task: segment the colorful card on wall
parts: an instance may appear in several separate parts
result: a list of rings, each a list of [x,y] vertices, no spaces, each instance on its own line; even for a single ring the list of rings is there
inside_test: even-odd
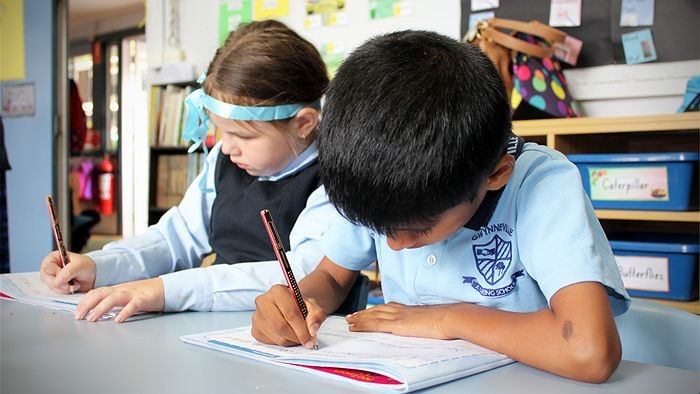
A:
[[[471,11],[479,11],[487,9],[492,9],[500,7],[499,0],[472,0],[471,3]]]
[[[646,26],[652,26],[654,19],[654,0],[622,0],[621,7],[620,26],[623,27]]]
[[[229,32],[235,30],[239,24],[252,22],[253,5],[251,0],[237,0],[235,1],[222,1],[219,6],[219,44],[222,45],[227,37]]]
[[[324,26],[338,26],[347,25],[349,21],[348,13],[345,10],[345,0],[306,0],[306,13],[307,15],[304,19],[304,29],[315,29]]]
[[[635,64],[649,62],[657,60],[657,54],[656,52],[651,29],[646,29],[638,31],[622,34],[621,39],[627,64]]]
[[[581,25],[581,0],[551,0],[550,9],[549,25],[557,27],[572,27]]]
[[[485,11],[487,12],[472,13],[469,17],[469,25],[468,30],[475,28],[476,23],[481,20],[486,20],[495,17],[495,13],[492,11]]]
[[[289,0],[255,0],[254,7],[254,19],[259,20],[272,19],[287,16],[289,15]]]
[[[319,51],[323,60],[326,65],[329,74],[332,78],[335,74],[338,68],[344,59],[346,54],[346,47],[345,42],[341,41],[330,41],[332,42],[327,42],[320,47]]]
[[[409,15],[413,14],[414,5],[412,0],[369,0],[369,16],[370,20]]]

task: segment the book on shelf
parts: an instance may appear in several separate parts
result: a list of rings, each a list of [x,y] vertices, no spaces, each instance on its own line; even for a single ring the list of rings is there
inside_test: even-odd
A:
[[[181,340],[187,343],[271,364],[280,367],[298,370],[359,386],[372,391],[408,392],[432,386],[492,369],[514,361],[504,355],[463,340],[443,340],[398,336],[386,333],[349,331],[344,318],[339,316],[329,316],[317,334],[319,350],[307,349],[301,346],[285,347],[263,344],[253,338],[249,326],[182,336]]]
[[[188,187],[199,173],[201,169],[204,156],[202,152],[196,152],[189,154],[160,154],[157,159],[155,201],[156,207],[161,208],[169,208],[179,204],[183,197]]]
[[[149,114],[149,141],[151,146],[185,146],[185,142],[182,138],[182,130],[185,123],[186,113],[184,101],[188,94],[192,92],[193,88],[191,85],[182,86],[170,84],[165,86],[151,86],[151,92]]]

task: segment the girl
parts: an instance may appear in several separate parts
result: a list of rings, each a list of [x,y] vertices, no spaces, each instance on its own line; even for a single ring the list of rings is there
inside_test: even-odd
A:
[[[185,136],[201,144],[209,121],[222,131],[222,137],[207,157],[204,170],[188,189],[180,205],[171,209],[142,235],[108,244],[101,250],[82,255],[72,254],[70,264],[61,270],[57,252],[50,253],[41,263],[40,276],[48,286],[57,292],[88,291],[79,304],[74,318],[95,321],[114,307],[124,306],[114,321],[121,322],[138,311],[223,310],[253,310],[255,297],[283,279],[259,215],[260,210],[266,208],[272,211],[297,275],[305,275],[321,260],[317,240],[336,214],[319,183],[315,136],[321,98],[329,81],[325,66],[314,46],[279,21],[267,20],[242,26],[230,34],[223,46],[218,49],[198,89],[186,98],[187,118]],[[216,253],[215,266],[188,270],[201,264],[202,258],[212,252]]]

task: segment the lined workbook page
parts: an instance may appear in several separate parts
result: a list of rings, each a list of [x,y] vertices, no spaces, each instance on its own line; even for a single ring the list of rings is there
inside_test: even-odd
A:
[[[78,303],[83,295],[82,293],[70,294],[56,294],[41,281],[39,276],[39,272],[26,272],[22,273],[13,273],[0,275],[0,292],[8,299],[16,301],[62,311],[75,312]]]
[[[56,294],[42,282],[38,272],[25,272],[23,273],[10,273],[0,275],[0,297],[10,300],[74,314],[76,312],[78,303],[85,293],[65,294]],[[121,309],[121,307],[112,309],[112,311],[106,313],[98,320],[107,320],[115,317]],[[126,320],[133,320],[140,319],[154,314],[140,312]]]
[[[255,340],[250,333],[250,326],[181,337],[183,341],[214,349],[289,367],[315,366],[341,368],[373,372],[396,380],[401,383],[401,391],[413,390],[482,371],[512,362],[506,356],[462,340],[440,340],[399,336],[383,333],[366,333],[350,332],[344,318],[339,316],[329,316],[320,329],[318,335],[319,350],[307,349],[301,346],[285,347],[263,344]],[[329,372],[306,368],[307,372],[328,376]],[[355,383],[367,383],[360,380]]]

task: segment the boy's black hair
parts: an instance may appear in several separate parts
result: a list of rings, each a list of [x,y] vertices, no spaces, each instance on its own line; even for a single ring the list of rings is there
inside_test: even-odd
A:
[[[476,48],[433,32],[408,30],[375,37],[360,46],[342,63],[328,89],[319,130],[319,154],[322,179],[331,202],[350,221],[390,235],[401,229],[430,225],[444,211],[466,201],[473,201],[479,188],[504,153],[511,130],[510,111],[502,83],[491,61]]]

